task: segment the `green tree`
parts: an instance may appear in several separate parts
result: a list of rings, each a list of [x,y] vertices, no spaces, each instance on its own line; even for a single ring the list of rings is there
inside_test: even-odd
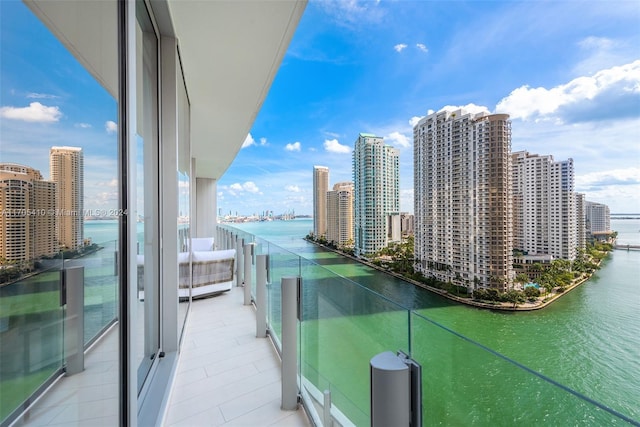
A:
[[[525,302],[525,294],[521,291],[512,289],[502,294],[502,300],[506,302],[512,303],[514,308],[519,304]]]
[[[529,286],[524,289],[524,292],[525,296],[528,300],[532,301],[539,297],[540,295],[540,290],[537,288],[533,286]]]
[[[515,277],[514,282],[515,283],[517,283],[523,285],[529,282],[529,276],[525,273],[520,273]]]

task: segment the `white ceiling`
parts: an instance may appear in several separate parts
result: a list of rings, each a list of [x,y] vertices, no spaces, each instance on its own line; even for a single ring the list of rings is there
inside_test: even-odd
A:
[[[196,176],[218,179],[224,173],[239,151],[261,107],[304,10],[306,2],[282,1],[183,1],[175,0],[168,3],[178,41],[191,107],[191,127],[192,153],[196,160]]]
[[[160,10],[158,24],[162,34],[177,37],[191,108],[191,128],[192,154],[196,159],[196,176],[218,179],[223,175],[239,151],[266,96],[306,5],[306,0],[249,1],[155,0],[150,3],[154,10]],[[99,82],[116,98],[117,90],[117,53],[114,42],[117,38],[116,1],[67,1],[25,0],[25,2]]]

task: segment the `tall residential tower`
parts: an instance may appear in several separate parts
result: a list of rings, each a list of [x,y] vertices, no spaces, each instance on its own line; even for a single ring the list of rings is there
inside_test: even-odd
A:
[[[547,254],[557,258],[573,260],[576,254],[576,249],[581,241],[579,237],[576,211],[578,210],[576,195],[574,191],[574,171],[572,159],[556,162],[551,155],[530,154],[526,150],[512,153],[514,214],[514,248],[532,254]]]
[[[313,232],[316,237],[326,236],[327,232],[327,205],[326,207],[327,194],[329,187],[329,168],[324,166],[314,166],[313,175],[313,199],[314,221],[314,228]]]
[[[353,241],[353,182],[341,182],[335,184],[332,191],[327,192],[327,240],[341,246]]]
[[[513,276],[513,248],[511,196],[511,125],[508,114],[471,113],[460,109],[455,111],[441,111],[422,118],[414,128],[415,269],[426,276],[469,288],[488,287],[506,289]]]
[[[45,181],[40,172],[27,166],[3,162],[0,166],[0,232],[0,257],[7,261],[29,261],[44,255],[50,255],[58,252],[58,240],[56,232],[56,184],[50,181]]]
[[[50,152],[50,168],[51,180],[57,184],[58,232],[61,247],[68,249],[77,249],[83,245],[84,232],[83,228],[84,222],[84,166],[82,149],[77,147],[51,147]]]
[[[354,251],[357,256],[366,256],[372,254],[385,247],[395,236],[391,236],[390,219],[395,215],[399,220],[399,150],[385,144],[383,138],[370,134],[361,133],[355,143],[353,154],[354,210]],[[397,236],[399,237],[399,226]]]
[[[604,204],[589,201],[585,201],[585,215],[586,229],[590,237],[599,234],[607,234],[611,233],[610,216],[610,210],[608,206]]]

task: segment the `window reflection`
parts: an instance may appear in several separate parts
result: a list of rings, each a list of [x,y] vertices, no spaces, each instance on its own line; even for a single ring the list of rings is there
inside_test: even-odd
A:
[[[22,424],[18,417],[63,371],[73,356],[84,355],[84,369],[70,378],[56,382],[51,391],[41,396],[30,413],[30,424],[50,423],[64,407],[66,424],[86,425],[87,416],[73,396],[83,395],[103,417],[98,422],[107,425],[117,425],[118,408],[108,396],[116,396],[118,388],[118,332],[116,327],[119,283],[116,262],[118,227],[122,213],[118,209],[117,88],[110,84],[117,81],[117,35],[99,24],[82,46],[88,51],[68,51],[61,42],[77,45],[78,35],[67,25],[59,25],[71,11],[94,16],[97,9],[78,4],[58,2],[35,5],[21,2],[0,2],[0,212],[0,400],[0,425]],[[73,268],[80,272],[75,283],[81,292],[75,313],[69,303],[71,284],[67,283],[66,299],[61,282],[62,270]],[[116,22],[116,5],[104,5],[96,19],[102,22]],[[87,377],[99,363],[105,365],[104,376]],[[82,319],[83,330],[73,321]]]
[[[138,363],[138,390],[140,391],[149,372],[159,352],[159,268],[158,219],[159,215],[158,164],[158,41],[154,31],[150,16],[143,2],[137,2],[136,54],[136,159],[137,225],[138,301],[136,307],[137,326],[133,326],[137,335],[135,352]]]
[[[191,199],[190,195],[191,185],[190,126],[189,128],[190,108],[184,83],[178,83],[178,103],[177,107],[178,117],[178,249],[181,254],[179,261],[179,286],[181,290],[180,295],[183,295],[183,289],[187,288],[190,297],[191,285],[191,275],[192,271],[188,256],[189,240],[191,236]],[[180,298],[178,317],[178,330],[182,332],[191,298]]]

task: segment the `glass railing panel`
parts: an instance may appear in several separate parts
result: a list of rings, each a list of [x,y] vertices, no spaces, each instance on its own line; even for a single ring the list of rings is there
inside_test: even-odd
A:
[[[581,425],[632,425],[632,421],[554,381],[471,340],[416,313],[411,313],[411,326],[412,358],[422,365],[423,425]]]
[[[0,287],[0,420],[6,420],[15,410],[23,407],[23,403],[62,369],[64,360],[63,347],[63,328],[64,310],[61,304],[61,259],[42,261],[42,270],[34,275]]]
[[[267,325],[273,336],[275,343],[279,346],[280,339],[282,330],[281,325],[281,281],[283,277],[299,276],[301,258],[298,256],[286,250],[275,245],[268,245],[269,256],[270,281],[267,285]]]
[[[83,254],[74,258],[65,260],[65,268],[80,266],[84,268],[84,341],[85,347],[100,336],[103,331],[115,321],[117,313],[117,291],[118,281],[116,261],[117,240],[112,240],[95,244],[85,250]]]
[[[369,377],[369,364],[372,357],[384,351],[408,351],[408,311],[387,299],[311,261],[301,259],[302,293],[301,360],[302,382],[310,396],[321,396],[325,390],[331,391],[333,412],[356,425],[366,425],[370,424]],[[321,400],[315,405],[323,405]]]

